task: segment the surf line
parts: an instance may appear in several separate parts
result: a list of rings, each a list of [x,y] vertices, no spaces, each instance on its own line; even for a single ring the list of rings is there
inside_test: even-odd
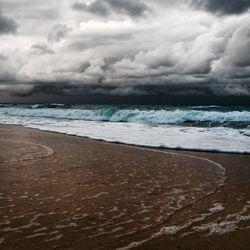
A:
[[[222,186],[223,185],[226,179],[226,170],[221,164],[217,162],[204,157],[198,156],[182,153],[171,152],[162,150],[159,150],[143,146],[139,146],[131,144],[119,143],[115,143],[118,145],[132,149],[144,150],[153,152],[158,153],[171,155],[182,156],[207,162],[220,169],[221,170],[224,177]],[[113,142],[109,142],[102,140],[97,140],[98,141],[109,144],[113,144]],[[171,150],[172,149],[164,148],[167,150]],[[95,139],[90,138],[91,140],[95,140]],[[173,148],[172,150],[174,150]]]

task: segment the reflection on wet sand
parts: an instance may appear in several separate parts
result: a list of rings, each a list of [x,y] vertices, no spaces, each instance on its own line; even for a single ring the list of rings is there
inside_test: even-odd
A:
[[[136,247],[148,249],[147,244],[157,244],[167,238],[184,238],[194,234],[211,235],[219,235],[241,229],[249,229],[250,211],[250,203],[249,192],[237,194],[237,188],[231,194],[235,196],[228,199],[222,199],[222,194],[228,185],[224,165],[209,159],[205,153],[188,155],[188,153],[147,149],[98,142],[81,138],[43,132],[19,127],[0,126],[0,249],[130,249]],[[250,186],[247,178],[242,181],[245,188]],[[234,198],[239,199],[232,205],[227,203]],[[245,174],[249,176],[250,171],[249,166],[245,168]]]

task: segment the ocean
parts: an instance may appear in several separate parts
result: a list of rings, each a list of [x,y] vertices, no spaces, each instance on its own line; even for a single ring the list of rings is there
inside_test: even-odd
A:
[[[111,142],[116,142],[134,145],[163,148],[221,152],[236,153],[250,153],[250,107],[242,106],[223,107],[221,106],[182,106],[148,105],[141,106],[133,105],[79,105],[57,104],[0,104],[0,124],[10,124],[21,125],[46,131],[51,131],[80,136]]]

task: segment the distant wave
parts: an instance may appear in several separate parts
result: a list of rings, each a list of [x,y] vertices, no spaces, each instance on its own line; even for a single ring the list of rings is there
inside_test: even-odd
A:
[[[16,107],[17,106],[4,106],[0,107],[0,113],[11,116],[30,117],[35,117],[59,119],[79,120],[88,121],[120,122],[139,123],[154,125],[160,125],[186,124],[190,123],[193,126],[206,123],[206,126],[212,126],[225,125],[230,126],[230,124],[241,123],[246,127],[250,125],[250,111],[246,110],[226,111],[216,111],[215,107],[211,110],[204,110],[192,108],[184,108],[172,109],[168,108],[162,109],[154,109],[146,108],[142,109],[138,108],[127,108],[116,106],[99,106],[95,107],[91,106],[81,106],[79,107],[71,105],[55,104],[38,104],[34,105],[24,105]]]
[[[0,104],[0,108],[9,107],[25,108],[30,109],[34,109],[51,108],[69,108],[73,105],[69,104],[63,104],[52,103],[48,104]]]

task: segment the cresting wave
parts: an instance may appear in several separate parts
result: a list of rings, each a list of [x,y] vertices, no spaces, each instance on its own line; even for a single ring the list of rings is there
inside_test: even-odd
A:
[[[0,106],[0,114],[23,117],[34,117],[73,120],[93,121],[114,122],[120,122],[139,123],[155,125],[170,124],[168,125],[179,124],[177,125],[188,124],[192,126],[202,126],[214,127],[219,125],[223,125],[229,127],[240,127],[242,128],[250,126],[250,110],[243,110],[239,109],[237,110],[223,109],[215,106],[203,107],[180,107],[176,108],[172,107],[158,107],[150,106],[142,107],[130,106],[126,107],[122,106],[97,106],[52,104],[42,105],[39,104],[35,105],[4,105]]]

